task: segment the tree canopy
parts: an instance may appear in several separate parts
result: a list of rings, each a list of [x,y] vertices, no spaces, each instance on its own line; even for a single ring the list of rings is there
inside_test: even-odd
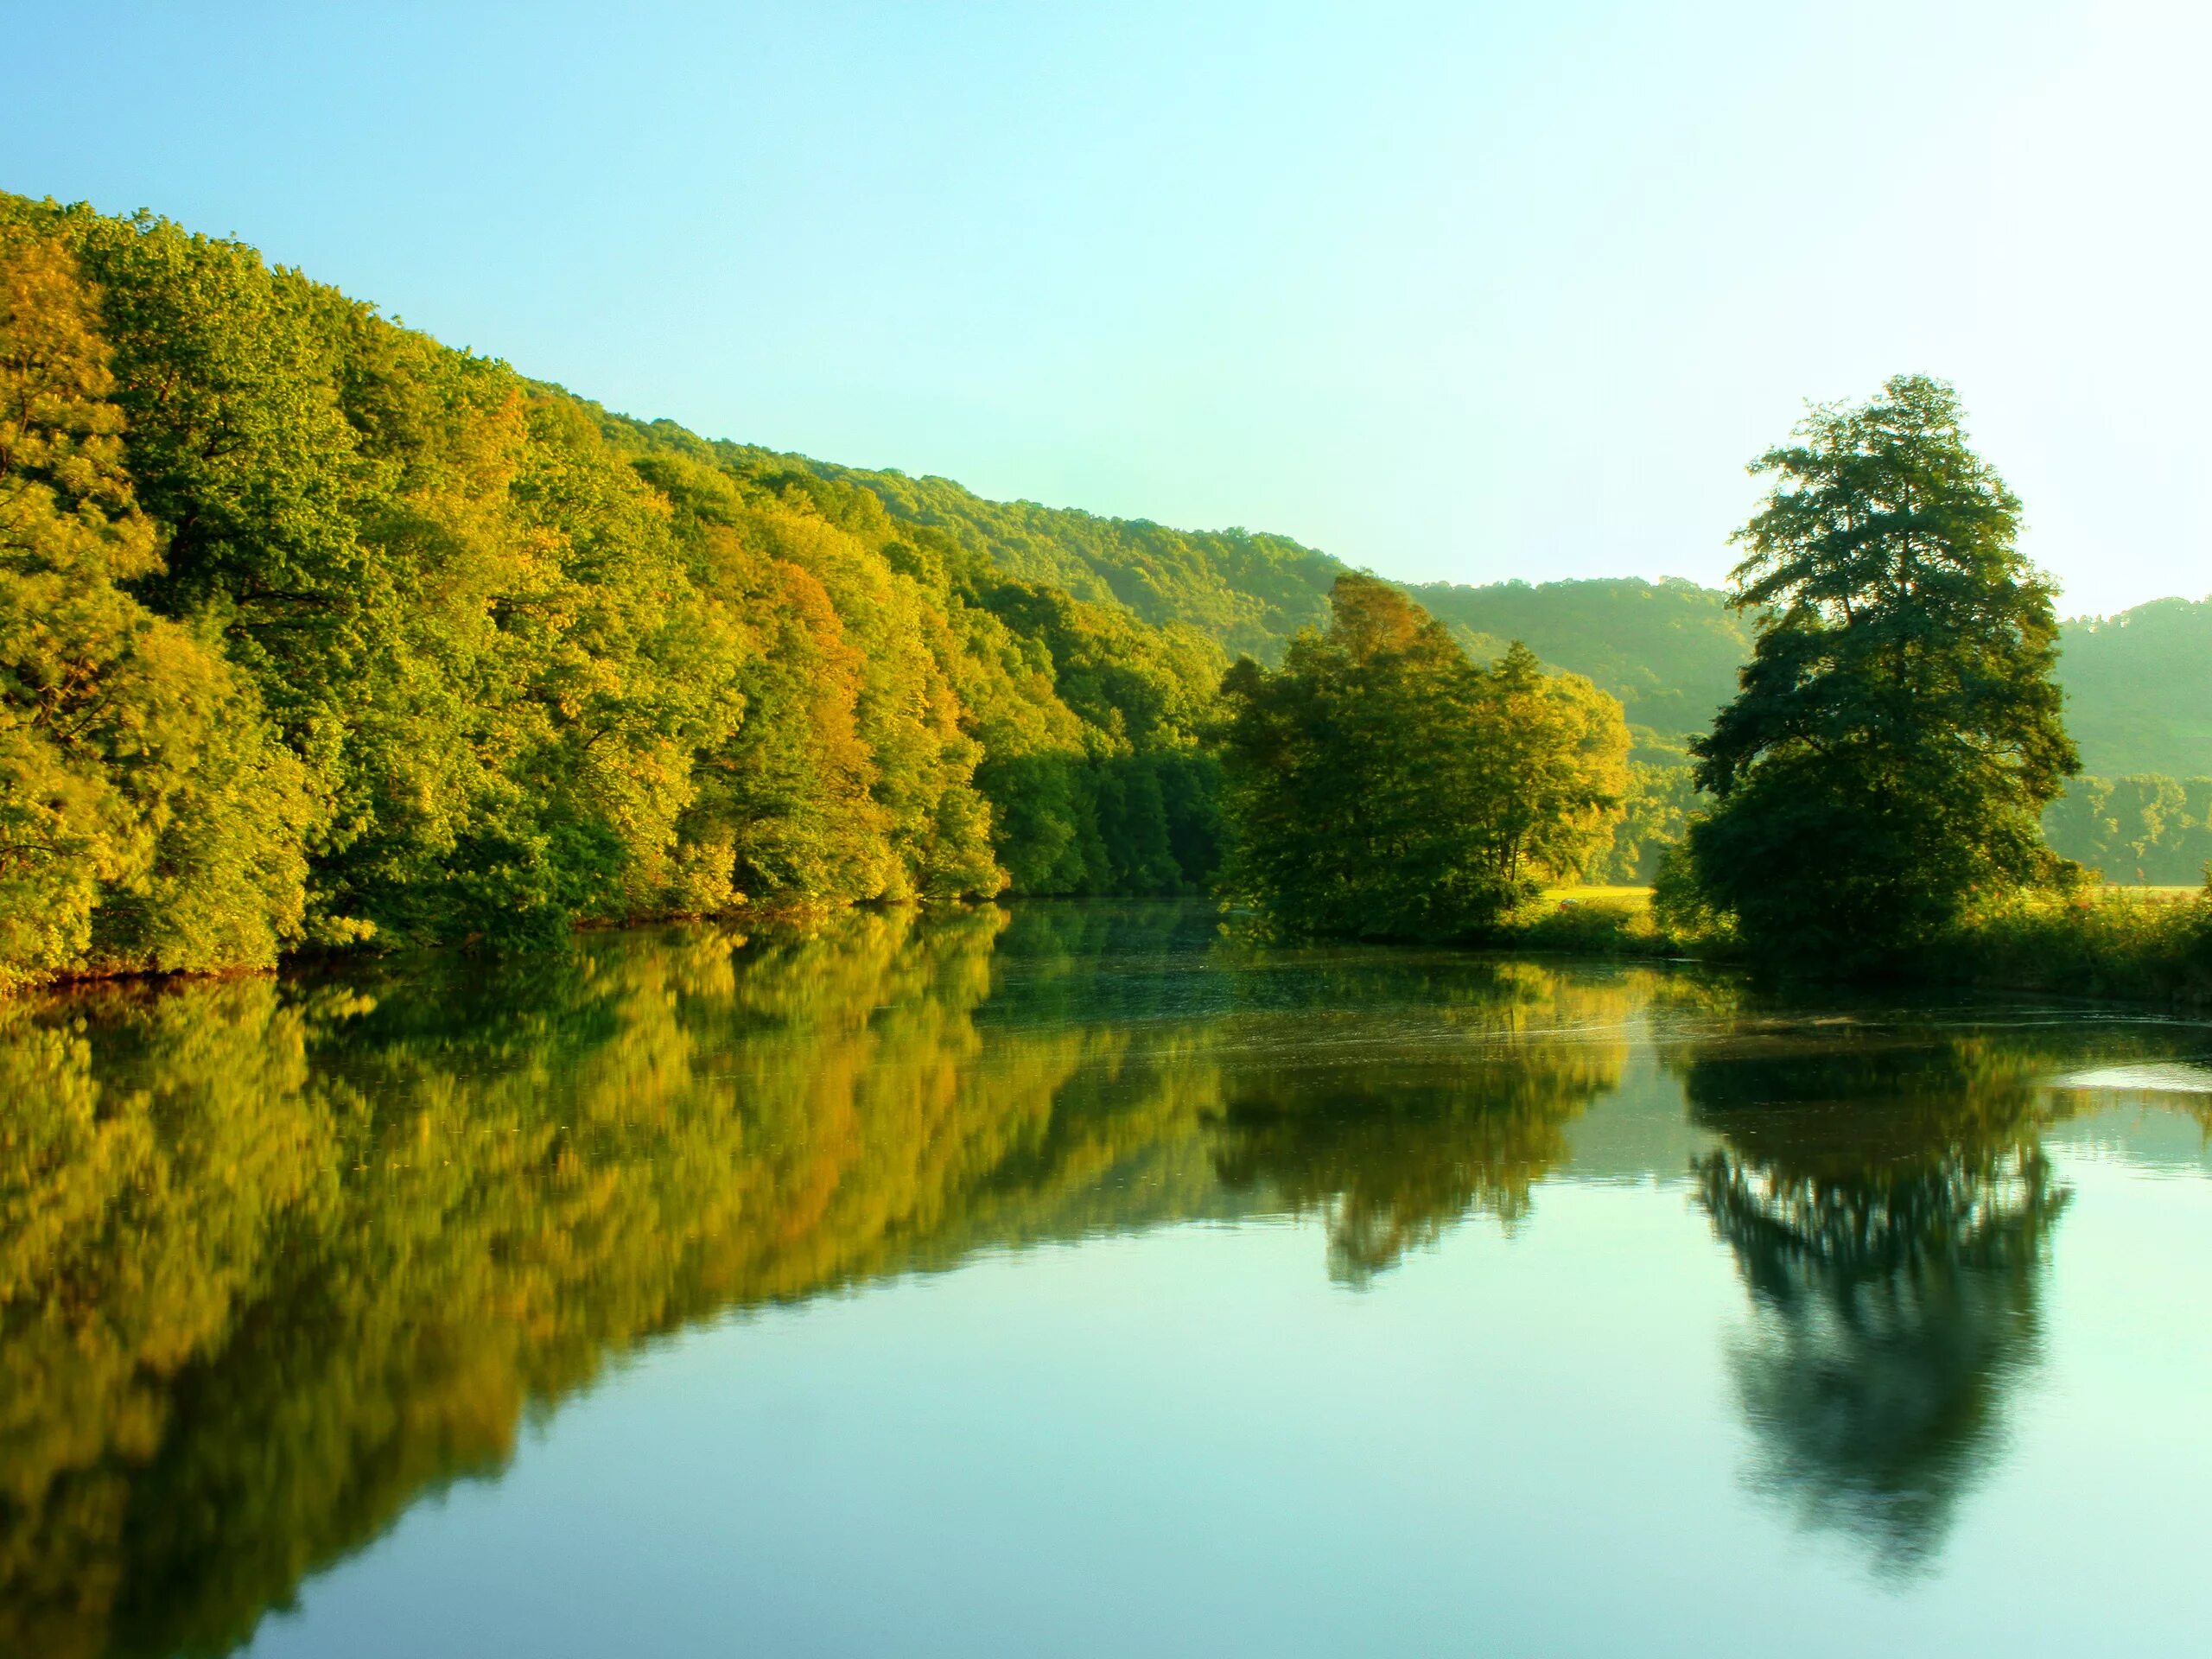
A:
[[[1757,639],[1736,697],[1693,747],[1698,784],[1718,800],[1690,829],[1687,851],[1696,888],[1713,906],[1732,915],[1757,954],[1872,964],[1924,941],[1955,918],[1976,893],[2023,883],[2050,872],[2037,817],[2079,765],[2062,724],[2051,588],[2015,548],[2020,504],[1967,442],[1952,388],[1926,377],[1899,376],[1866,405],[1816,407],[1789,444],[1767,452],[1752,468],[1777,480],[1764,506],[1738,535],[1748,553],[1735,572],[1736,605],[1756,615]]]
[[[305,870],[300,840],[310,814],[301,765],[271,740],[258,707],[204,628],[150,613],[130,588],[164,579],[157,527],[141,508],[125,465],[109,352],[96,327],[98,300],[66,245],[0,219],[0,987],[93,959],[136,969],[268,962],[301,922]]]
[[[1472,664],[1441,626],[1395,588],[1368,575],[1347,573],[1333,586],[1330,628],[1299,635],[1274,671],[1244,658],[1224,677],[1226,805],[1235,833],[1224,883],[1287,934],[1441,940],[1472,937],[1543,884],[1573,874],[1608,839],[1626,784],[1627,733],[1617,702],[1578,677],[1545,675],[1531,652],[1516,645],[1492,668]]]

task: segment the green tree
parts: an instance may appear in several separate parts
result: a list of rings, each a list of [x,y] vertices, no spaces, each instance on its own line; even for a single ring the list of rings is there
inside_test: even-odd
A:
[[[1754,955],[1860,969],[1891,961],[1953,923],[1973,898],[2054,874],[2037,818],[2079,764],[2062,723],[2051,586],[2016,550],[2020,503],[1967,442],[1954,390],[1931,378],[1902,376],[1866,405],[1815,408],[1789,445],[1769,451],[1751,468],[1777,480],[1763,508],[1737,536],[1750,551],[1733,573],[1735,605],[1757,615],[1757,639],[1737,696],[1694,748],[1698,785],[1718,798],[1688,836],[1690,880],[1707,905],[1732,916]]]
[[[1698,806],[1693,772],[1688,764],[1658,764],[1631,760],[1629,766],[1629,786],[1624,811],[1608,849],[1585,869],[1586,879],[1602,883],[1647,886],[1654,880],[1669,853],[1681,843],[1688,820]]]
[[[1331,628],[1295,638],[1279,671],[1241,660],[1223,681],[1229,715],[1224,756],[1233,838],[1224,882],[1287,933],[1388,938],[1450,938],[1471,937],[1548,880],[1571,874],[1607,838],[1625,781],[1626,733],[1618,703],[1573,677],[1549,677],[1517,645],[1492,670],[1472,664],[1442,626],[1395,588],[1371,576],[1347,574],[1335,583]]]

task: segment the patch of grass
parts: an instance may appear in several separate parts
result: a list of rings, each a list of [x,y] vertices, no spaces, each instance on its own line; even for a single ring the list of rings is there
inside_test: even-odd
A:
[[[2031,893],[1992,904],[1972,915],[1936,950],[1926,965],[1939,977],[1993,987],[2123,998],[2188,1008],[2212,1007],[2212,887],[2161,889],[2107,887],[2072,894]]]
[[[2063,995],[2121,999],[2188,1010],[2212,1009],[2212,888],[2109,887],[2070,893],[2032,892],[1985,905],[1902,970],[1910,978]],[[1739,955],[1725,923],[1663,921],[1652,911],[1650,889],[1640,887],[1566,887],[1548,892],[1500,923],[1490,939],[1497,948],[1592,956],[1737,960]]]

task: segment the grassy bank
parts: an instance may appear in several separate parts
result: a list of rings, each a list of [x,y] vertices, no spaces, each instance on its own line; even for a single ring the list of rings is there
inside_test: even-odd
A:
[[[1988,907],[1969,919],[1954,937],[1931,954],[1931,976],[1971,984],[2145,1001],[2177,1009],[2212,1010],[2212,885],[2191,892],[2111,887],[2076,895],[2025,894]]]
[[[2110,887],[2075,894],[2024,893],[1979,911],[1908,968],[1908,977],[1932,982],[2127,1000],[2190,1012],[2212,1009],[2212,888]],[[1582,887],[1550,891],[1507,920],[1495,936],[1500,948],[1635,957],[1688,957],[1719,962],[1740,960],[1733,940],[1725,931],[1672,927],[1653,912],[1648,887]]]

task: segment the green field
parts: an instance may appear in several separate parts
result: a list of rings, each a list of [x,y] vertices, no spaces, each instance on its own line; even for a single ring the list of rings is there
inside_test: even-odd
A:
[[[1546,902],[1555,904],[1601,903],[1643,910],[1649,906],[1652,889],[1648,886],[1578,886],[1548,888],[1542,896]]]

